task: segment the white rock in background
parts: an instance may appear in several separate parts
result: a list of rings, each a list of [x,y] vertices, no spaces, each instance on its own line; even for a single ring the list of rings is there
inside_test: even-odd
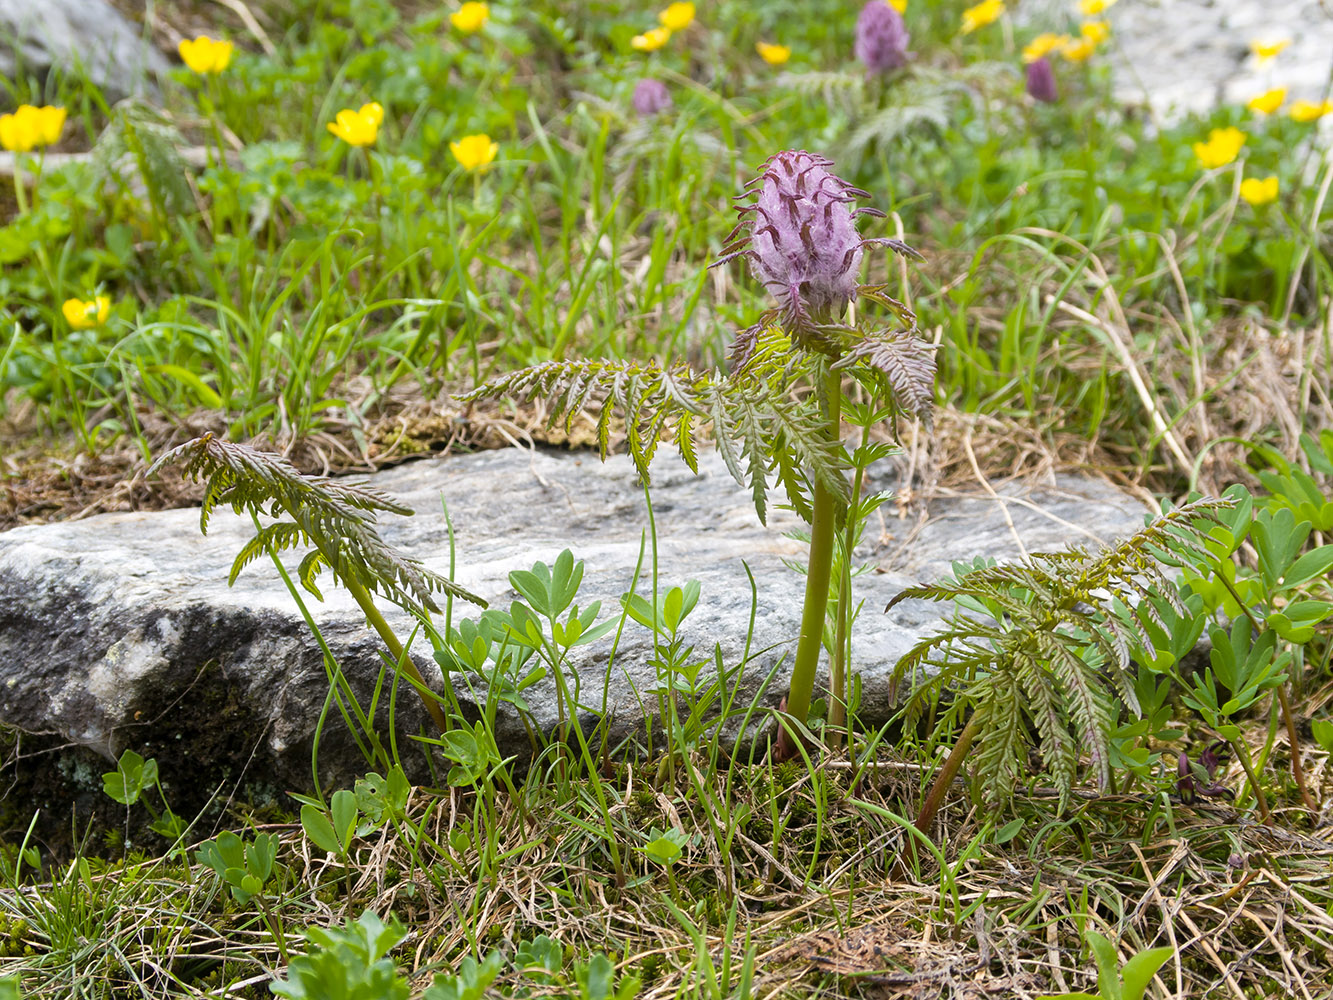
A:
[[[1115,96],[1127,104],[1147,104],[1167,122],[1189,113],[1206,113],[1222,103],[1241,104],[1272,87],[1289,87],[1288,99],[1320,100],[1333,66],[1333,6],[1316,0],[1120,0],[1099,16],[1111,24],[1113,35],[1105,48],[1114,70]],[[1046,26],[1042,30],[1076,31],[1080,19],[1076,0],[1023,0],[1015,12],[1026,24]],[[1252,40],[1273,41],[1289,38],[1292,44],[1267,67],[1260,67],[1249,49]]]
[[[170,65],[160,51],[143,41],[138,30],[105,0],[0,0],[0,76],[13,80],[20,74],[43,74],[54,65],[66,72],[82,71],[99,88],[110,103],[145,90],[147,75],[165,72]]]

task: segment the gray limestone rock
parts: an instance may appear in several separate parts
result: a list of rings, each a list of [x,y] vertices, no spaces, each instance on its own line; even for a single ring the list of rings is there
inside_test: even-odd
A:
[[[224,507],[214,513],[207,537],[200,535],[197,510],[102,515],[82,521],[16,528],[0,536],[0,721],[30,732],[55,734],[112,758],[127,746],[157,757],[165,772],[246,767],[280,789],[309,786],[311,745],[329,687],[322,655],[272,563],[258,560],[229,589],[226,580],[234,555],[253,532],[250,523]],[[381,519],[386,541],[445,573],[450,566],[450,517],[458,582],[505,610],[516,597],[507,574],[570,549],[587,564],[578,604],[601,600],[601,618],[614,617],[642,559],[638,591],[652,590],[645,496],[626,457],[602,464],[591,454],[507,450],[408,464],[374,475],[373,484],[416,508],[415,517]],[[746,489],[734,483],[717,455],[705,454],[697,478],[670,456],[657,461],[652,491],[660,587],[700,580],[703,595],[682,631],[705,659],[717,649],[727,668],[743,663],[741,696],[747,704],[773,674],[760,702],[772,707],[782,694],[799,619],[803,578],[783,560],[804,561],[803,545],[786,534],[800,523],[789,512],[774,510],[767,528],[758,523]],[[945,608],[914,600],[880,613],[901,587],[948,573],[950,560],[986,555],[1002,559],[1033,551],[1125,535],[1143,526],[1143,505],[1097,480],[1063,479],[1034,493],[1011,487],[1003,499],[960,497],[932,500],[928,520],[878,521],[870,525],[859,559],[876,567],[855,579],[855,596],[865,602],[855,633],[854,664],[864,680],[863,717],[874,723],[891,714],[887,680],[898,657],[939,622]],[[655,681],[647,631],[629,620],[622,631],[573,651],[588,722],[610,711],[614,743],[641,731]],[[378,647],[349,596],[324,575],[324,604],[301,592],[327,644],[366,703],[380,669]],[[343,783],[368,769],[332,710],[319,746],[322,776]],[[397,697],[398,748],[423,777],[423,756],[406,737],[429,726],[415,696],[404,684]],[[526,693],[538,726],[549,731],[557,721],[550,677]],[[529,741],[517,715],[501,715],[498,734],[504,753],[525,754]],[[412,651],[429,682],[442,682],[428,645],[418,637]],[[413,632],[409,616],[381,602],[401,637]],[[464,705],[473,703],[463,676],[453,675]],[[455,621],[477,610],[455,601]],[[192,780],[217,783],[214,775],[200,772]]]
[[[20,73],[43,73],[51,67],[83,71],[111,103],[144,90],[148,75],[167,71],[168,61],[153,45],[145,44],[136,28],[105,0],[0,0],[0,76],[14,79]]]

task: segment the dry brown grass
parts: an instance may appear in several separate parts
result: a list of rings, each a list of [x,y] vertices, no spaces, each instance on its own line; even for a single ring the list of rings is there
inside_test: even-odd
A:
[[[707,818],[687,786],[654,788],[637,769],[622,765],[606,786],[629,869],[627,887],[618,889],[601,841],[559,818],[559,810],[579,812],[578,792],[555,785],[529,785],[529,825],[503,805],[498,818],[499,850],[511,854],[487,873],[477,852],[450,839],[474,821],[476,800],[464,791],[413,792],[408,815],[426,833],[417,844],[387,828],[355,844],[348,867],[312,847],[296,825],[262,827],[281,836],[287,886],[276,904],[291,933],[303,925],[335,925],[367,908],[398,915],[412,932],[394,957],[424,987],[428,970],[453,970],[459,958],[546,934],[577,953],[607,952],[622,972],[646,978],[640,996],[654,1000],[692,994],[698,956],[694,937],[671,911],[662,870],[629,849],[651,825],[679,828],[696,839],[676,868],[680,907],[702,931],[715,966],[731,948],[737,970],[747,945],[755,951],[755,998],[799,995],[1028,1000],[1047,992],[1094,987],[1080,929],[1085,924],[1120,942],[1124,958],[1143,947],[1169,945],[1176,953],[1159,974],[1157,997],[1297,997],[1308,1000],[1333,996],[1326,974],[1333,935],[1332,841],[1325,838],[1327,812],[1314,827],[1293,809],[1273,827],[1258,825],[1226,804],[1186,807],[1165,794],[1082,795],[1064,818],[1053,815],[1053,798],[1037,788],[1016,801],[1024,832],[1005,845],[985,844],[967,861],[959,856],[984,823],[961,795],[942,814],[936,839],[955,875],[952,887],[930,859],[917,868],[906,862],[902,829],[857,805],[866,801],[902,814],[914,808],[921,768],[889,757],[869,772],[852,793],[846,760],[825,760],[814,772],[770,772],[765,765],[710,772],[702,757],[692,763],[728,816]],[[281,964],[274,940],[252,919],[254,908],[237,908],[216,891],[212,874],[196,866],[193,885],[182,883],[169,862],[131,877],[134,888],[107,928],[122,956],[108,963],[105,982],[130,990],[129,968],[148,997],[223,995],[173,981],[183,968],[220,968],[223,981],[260,984]],[[770,795],[789,826],[774,851],[766,829]],[[1331,790],[1327,755],[1308,754],[1323,800]],[[73,888],[95,899],[104,878],[127,882],[123,868]],[[736,828],[725,856],[716,847],[711,821]],[[38,886],[21,892],[34,902],[52,889]],[[31,929],[26,940],[39,953],[46,945]],[[5,910],[15,906],[12,892],[0,897]],[[734,928],[724,933],[734,903]]]

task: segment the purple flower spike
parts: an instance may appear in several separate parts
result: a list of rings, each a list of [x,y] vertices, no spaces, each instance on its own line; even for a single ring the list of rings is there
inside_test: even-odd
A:
[[[1028,63],[1026,69],[1027,93],[1036,100],[1046,103],[1055,103],[1058,99],[1058,91],[1052,66],[1048,58],[1042,57]]]
[[[659,80],[650,78],[640,79],[632,95],[632,104],[635,110],[640,116],[648,117],[669,109],[674,105],[665,85]]]
[[[787,151],[775,155],[762,166],[760,175],[746,185],[747,194],[758,188],[758,200],[738,210],[742,218],[717,264],[743,255],[750,259],[753,273],[776,297],[784,325],[796,329],[838,321],[855,295],[863,244],[854,224],[851,204],[857,196],[868,196],[827,171],[833,161],[802,151]]]
[[[753,273],[778,301],[777,319],[790,335],[814,350],[827,350],[828,344],[821,335],[821,328],[840,323],[848,305],[864,290],[857,281],[864,246],[878,243],[910,257],[921,256],[899,241],[880,238],[862,240],[853,221],[858,214],[884,215],[869,207],[853,209],[854,200],[870,196],[828,171],[833,161],[804,151],[783,151],[770,158],[738,198],[757,192],[757,200],[737,209],[741,219],[712,267],[743,256],[750,260]]]
[[[853,208],[856,200],[870,196],[829,171],[833,161],[802,150],[777,152],[759,168],[759,174],[745,185],[737,200],[756,196],[754,201],[737,208],[740,218],[711,268],[742,257],[749,259],[752,272],[776,299],[777,308],[766,311],[754,325],[738,333],[730,348],[733,372],[743,371],[754,356],[764,330],[778,325],[795,347],[832,358],[834,370],[860,364],[879,373],[899,408],[930,423],[935,365],[931,348],[915,338],[916,317],[909,307],[883,293],[884,285],[859,284],[857,279],[866,246],[884,246],[906,257],[925,259],[902,241],[880,237],[862,239],[856,228],[856,215],[885,216],[871,207]],[[899,330],[874,330],[844,322],[848,304],[857,299],[867,299],[889,308],[903,325]]]
[[[910,38],[901,14],[884,0],[870,0],[863,9],[858,17],[854,50],[856,58],[865,64],[869,73],[875,74],[898,68],[905,64],[909,55],[907,48]]]

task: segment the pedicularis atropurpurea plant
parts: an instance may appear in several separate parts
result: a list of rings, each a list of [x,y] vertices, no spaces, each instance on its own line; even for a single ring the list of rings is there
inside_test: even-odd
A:
[[[807,722],[823,639],[837,529],[860,499],[847,480],[852,464],[841,438],[844,379],[854,380],[891,415],[904,414],[930,421],[935,367],[932,351],[916,335],[915,316],[904,304],[884,294],[884,286],[859,282],[865,248],[881,244],[906,257],[922,258],[900,240],[860,237],[856,216],[884,214],[855,202],[870,196],[830,172],[831,160],[803,151],[785,151],[770,157],[737,199],[754,199],[738,209],[740,220],[713,267],[743,257],[777,303],[733,340],[730,374],[620,361],[560,360],[501,376],[475,389],[465,399],[506,396],[543,399],[552,425],[563,417],[566,427],[583,410],[600,406],[599,443],[603,459],[608,451],[613,410],[624,414],[629,452],[646,484],[653,455],[662,439],[673,441],[687,465],[697,472],[696,439],[703,424],[711,424],[716,447],[737,481],[750,487],[760,520],[766,520],[768,477],[775,475],[797,513],[810,524],[811,541],[800,632],[785,708],[798,727]],[[885,306],[898,322],[886,327],[850,310],[859,299]],[[792,752],[792,730],[784,728],[779,756]],[[835,695],[845,687],[834,677]]]

